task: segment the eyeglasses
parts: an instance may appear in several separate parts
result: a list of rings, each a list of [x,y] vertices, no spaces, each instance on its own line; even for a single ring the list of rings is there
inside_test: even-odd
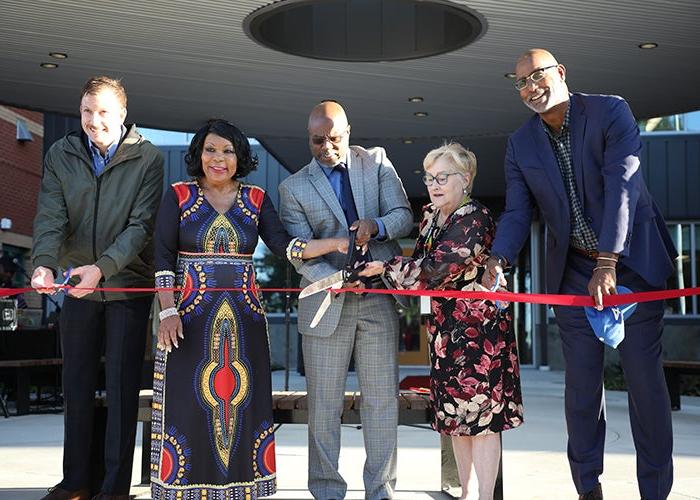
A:
[[[527,81],[528,79],[533,82],[537,82],[543,79],[545,75],[545,71],[552,68],[559,66],[557,65],[552,65],[540,68],[535,70],[525,77],[519,79],[514,82],[515,89],[519,91],[524,89],[527,85]]]
[[[434,180],[439,185],[444,185],[448,182],[449,176],[454,175],[462,175],[458,172],[453,172],[451,173],[441,173],[435,176],[426,173],[422,178],[424,184],[429,187],[433,184]]]
[[[337,136],[330,136],[326,135],[322,136],[311,136],[311,142],[315,145],[321,145],[328,141],[335,145],[339,144],[347,133],[347,130],[341,134]]]

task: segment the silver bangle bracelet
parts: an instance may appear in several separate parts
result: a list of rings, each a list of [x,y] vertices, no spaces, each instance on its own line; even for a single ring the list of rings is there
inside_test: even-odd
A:
[[[175,316],[178,315],[178,311],[176,307],[171,307],[163,310],[159,312],[159,319],[162,321],[167,318],[171,316]]]

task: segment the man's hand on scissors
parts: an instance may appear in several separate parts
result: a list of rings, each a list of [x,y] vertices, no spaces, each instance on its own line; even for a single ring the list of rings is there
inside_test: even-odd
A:
[[[81,298],[93,292],[102,277],[102,271],[95,265],[87,265],[78,267],[72,270],[70,277],[79,277],[80,281],[76,286],[71,288],[68,292],[68,295],[77,298]]]
[[[378,234],[379,229],[376,221],[372,219],[359,219],[352,224],[349,229],[351,231],[356,231],[356,235],[355,244],[358,246],[363,246],[374,236]]]

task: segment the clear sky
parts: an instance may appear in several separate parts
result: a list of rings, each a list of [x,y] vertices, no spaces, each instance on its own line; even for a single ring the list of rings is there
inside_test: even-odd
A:
[[[157,129],[143,128],[139,128],[139,132],[152,143],[157,146],[168,146],[189,145],[195,133],[170,131]],[[253,138],[249,138],[249,142],[253,145],[258,144],[258,141]]]

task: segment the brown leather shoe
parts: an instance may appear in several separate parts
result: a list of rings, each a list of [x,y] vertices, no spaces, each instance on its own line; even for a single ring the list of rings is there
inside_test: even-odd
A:
[[[89,489],[82,489],[74,491],[69,491],[62,488],[57,485],[53,487],[48,490],[49,493],[40,500],[89,500],[90,498]]]
[[[590,491],[584,494],[579,495],[579,500],[603,500],[602,489],[600,483]]]

